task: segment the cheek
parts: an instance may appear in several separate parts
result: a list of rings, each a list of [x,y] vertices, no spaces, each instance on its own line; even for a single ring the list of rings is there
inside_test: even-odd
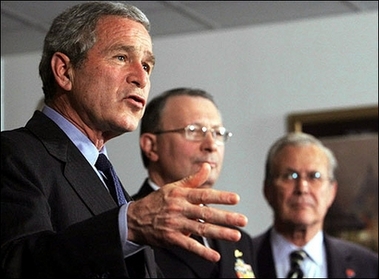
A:
[[[278,188],[274,188],[268,192],[268,199],[270,204],[276,208],[280,208],[284,207],[290,195],[289,191],[285,191],[283,188],[277,187]]]
[[[85,69],[83,69],[75,75],[75,81],[74,86],[75,92],[80,92],[83,96],[83,98],[88,99],[95,98],[98,94],[100,98],[103,92],[107,92],[109,91],[104,88],[110,84],[111,83],[103,82],[105,80],[110,80],[104,75],[97,75],[93,71]]]
[[[292,190],[283,188],[284,187],[278,187],[274,189],[276,190],[275,191],[274,196],[278,197],[278,199],[283,200],[285,200],[289,198],[292,194]]]
[[[157,151],[160,155],[162,157],[168,157],[170,160],[175,161],[179,161],[183,158],[186,158],[190,156],[191,152],[187,146],[185,145],[187,144],[182,144],[181,141],[167,137],[166,138],[162,137],[162,141],[157,142]]]
[[[224,148],[222,150],[220,147],[220,151],[219,149],[218,154],[220,165],[222,165],[224,158],[224,153],[225,155]]]
[[[148,77],[148,81],[144,89],[144,90],[146,93],[146,99],[148,96],[151,88],[151,84],[150,77]]]
[[[323,191],[319,197],[319,201],[322,201],[326,210],[331,206],[334,200],[334,193],[332,189],[327,189]]]
[[[177,161],[189,161],[192,157],[194,153],[194,151],[193,149],[188,147],[187,145],[173,144],[170,149],[171,154],[175,157]]]

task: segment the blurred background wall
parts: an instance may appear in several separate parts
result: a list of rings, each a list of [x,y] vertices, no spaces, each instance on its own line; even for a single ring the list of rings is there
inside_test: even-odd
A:
[[[216,188],[234,191],[240,194],[241,200],[238,205],[226,208],[242,212],[248,216],[249,222],[246,229],[252,236],[267,229],[272,219],[272,214],[262,195],[262,185],[265,156],[271,143],[287,131],[287,115],[291,113],[306,112],[373,106],[378,104],[378,11],[354,15],[343,15],[281,23],[264,24],[256,26],[201,33],[168,36],[154,39],[154,50],[156,57],[156,67],[152,75],[152,88],[149,99],[162,91],[176,87],[186,86],[204,89],[213,94],[223,114],[225,126],[233,132],[233,137],[227,144],[223,171]],[[11,129],[25,124],[39,104],[42,97],[41,83],[38,74],[38,67],[41,51],[34,52],[2,55],[1,60],[1,129]],[[135,193],[145,179],[145,173],[140,156],[138,144],[138,131],[111,140],[108,145],[108,152],[124,185],[130,193]]]

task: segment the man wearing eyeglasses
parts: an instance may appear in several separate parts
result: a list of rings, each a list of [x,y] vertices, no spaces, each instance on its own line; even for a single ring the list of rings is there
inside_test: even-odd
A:
[[[223,125],[221,115],[211,95],[203,90],[190,88],[177,88],[163,92],[151,100],[148,104],[141,122],[140,133],[140,146],[143,163],[148,172],[148,176],[137,194],[132,198],[139,199],[170,182],[176,181],[195,173],[204,162],[210,163],[212,169],[208,179],[201,187],[210,189],[215,184],[221,172],[224,156],[225,144],[232,135]],[[240,229],[242,237],[239,242],[232,242],[201,238],[193,235],[202,245],[208,246],[218,251],[221,255],[221,260],[217,263],[210,262],[190,252],[178,247],[173,247],[169,249],[154,248],[156,261],[166,278],[254,278],[254,274],[251,268],[251,237],[245,232]],[[195,222],[207,222],[207,215],[202,219],[193,220]],[[187,204],[182,204],[184,209]],[[182,208],[177,208],[179,213]]]
[[[271,147],[267,156],[265,169],[264,192],[265,197],[274,212],[273,226],[264,233],[253,238],[254,261],[253,268],[258,278],[378,278],[378,255],[372,251],[361,246],[329,236],[323,232],[324,219],[335,198],[337,191],[337,182],[335,176],[337,161],[332,151],[323,145],[321,141],[310,135],[303,133],[290,133],[277,140]]]

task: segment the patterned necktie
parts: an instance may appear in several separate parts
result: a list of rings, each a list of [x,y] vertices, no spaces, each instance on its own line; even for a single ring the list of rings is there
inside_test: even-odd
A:
[[[303,278],[304,274],[300,266],[302,262],[306,257],[307,256],[305,252],[306,251],[300,250],[296,250],[298,251],[294,251],[290,254],[290,258],[291,268],[287,276],[287,278]]]
[[[95,164],[96,168],[101,171],[104,175],[105,177],[105,181],[108,187],[109,191],[113,198],[118,204],[118,205],[122,205],[126,203],[127,201],[123,192],[121,183],[112,165],[105,155],[103,154],[99,154],[99,156]],[[127,198],[131,199],[127,194]]]

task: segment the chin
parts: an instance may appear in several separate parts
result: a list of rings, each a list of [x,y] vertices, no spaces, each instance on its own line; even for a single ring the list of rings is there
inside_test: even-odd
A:
[[[139,122],[140,118],[127,116],[122,121],[121,125],[123,128],[124,132],[128,132],[135,131],[137,129]]]

